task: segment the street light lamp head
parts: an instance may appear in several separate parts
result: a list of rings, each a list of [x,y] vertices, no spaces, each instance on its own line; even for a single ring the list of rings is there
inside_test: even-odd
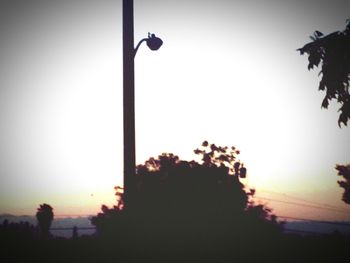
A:
[[[146,40],[147,45],[150,49],[154,51],[159,49],[162,46],[163,42],[160,38],[156,37],[155,34],[148,33],[148,38]]]
[[[134,50],[134,57],[135,57],[138,50],[141,44],[145,41],[147,45],[152,51],[156,51],[157,50],[162,46],[163,42],[160,38],[156,37],[155,34],[148,33],[148,38],[145,38],[141,39],[137,45]]]

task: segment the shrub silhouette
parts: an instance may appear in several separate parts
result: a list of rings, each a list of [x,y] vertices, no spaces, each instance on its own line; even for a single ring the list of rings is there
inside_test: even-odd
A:
[[[0,225],[0,235],[2,243],[9,240],[13,241],[26,240],[32,240],[35,238],[36,234],[36,229],[33,225],[28,222],[27,222],[22,221],[18,223],[13,222],[9,222],[7,218]]]
[[[132,209],[123,210],[123,205],[121,188],[116,188],[119,201],[112,209],[102,205],[102,212],[90,220],[96,226],[98,235],[116,239],[122,238],[127,248],[136,247],[145,251],[154,251],[155,246],[165,253],[170,250],[174,254],[180,254],[187,249],[197,254],[210,252],[216,255],[221,251],[228,251],[229,246],[241,247],[254,243],[253,240],[260,240],[273,237],[280,233],[282,226],[268,208],[260,204],[256,205],[253,200],[254,190],[248,189],[240,182],[240,178],[246,177],[246,168],[237,158],[239,151],[234,147],[221,147],[204,141],[201,148],[194,150],[200,160],[196,161],[185,161],[173,154],[164,153],[156,158],[151,158],[142,165],[138,165],[136,171],[136,187],[133,198]],[[158,249],[156,253],[160,253]]]
[[[339,180],[338,183],[340,187],[344,188],[344,192],[342,198],[342,199],[345,203],[350,204],[350,164],[346,164],[348,165],[336,165],[336,170],[338,171],[338,175],[343,177],[343,180]]]

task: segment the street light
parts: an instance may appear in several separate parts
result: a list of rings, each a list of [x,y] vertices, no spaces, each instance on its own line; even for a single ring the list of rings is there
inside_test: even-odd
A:
[[[134,51],[134,57],[135,57],[138,50],[141,44],[145,41],[146,41],[147,46],[153,51],[155,51],[159,49],[162,46],[163,42],[160,38],[156,37],[155,34],[148,33],[148,38],[144,38],[140,40],[136,47]]]
[[[138,49],[142,42],[146,41],[148,47],[152,50],[158,50],[163,42],[160,38],[156,37],[155,34],[148,34],[148,38],[142,39],[134,49],[134,28],[133,5],[133,0],[123,0],[123,9],[122,13],[123,17],[123,121],[124,143],[124,208],[129,209],[133,199],[135,186],[135,174],[136,170],[135,151],[135,112],[134,75],[134,58]]]

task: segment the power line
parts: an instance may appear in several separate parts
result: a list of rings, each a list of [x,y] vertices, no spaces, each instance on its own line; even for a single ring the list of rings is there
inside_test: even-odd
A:
[[[57,214],[53,215],[58,218],[59,218],[63,217],[61,218],[76,217],[91,217],[95,215],[85,214],[61,214],[55,215]]]
[[[295,202],[286,201],[270,198],[263,197],[257,196],[254,197],[257,198],[264,200],[271,201],[273,201],[288,204],[300,206],[312,208],[324,210],[327,210],[341,213],[345,213],[350,215],[350,211],[338,209],[333,208],[329,208],[313,205],[309,205],[301,203]]]
[[[309,234],[318,235],[322,235],[329,234],[325,232],[313,231],[301,230],[288,228],[284,228],[283,231],[285,232],[303,234]],[[63,228],[50,228],[50,231],[73,231],[74,228],[72,227],[67,227]],[[77,231],[92,230],[96,230],[96,227],[77,227]]]
[[[294,229],[284,228],[284,232],[300,233],[303,234],[324,235],[329,233],[321,232],[316,231],[318,232],[312,231],[300,230]]]
[[[55,228],[51,228],[49,229],[54,231],[57,230],[57,231],[60,230],[72,230],[75,228],[73,227],[53,227]],[[77,230],[96,230],[96,227],[78,227],[77,225]]]
[[[311,201],[298,197],[283,193],[273,191],[265,190],[261,190],[259,191],[273,194],[277,194],[287,198],[296,200],[311,204],[313,204],[319,206],[325,206],[326,208],[330,208],[344,210],[347,210],[342,207],[332,205],[324,203],[314,202],[316,201]]]
[[[350,227],[350,223],[341,222],[323,221],[305,218],[294,217],[281,215],[277,215],[278,218],[288,219],[293,220],[309,222],[320,224],[324,224],[341,226]],[[302,234],[325,235],[330,233],[325,232],[315,231],[303,230],[288,228],[284,228],[283,230],[284,232],[288,232]],[[73,227],[54,227],[49,229],[51,230],[49,231],[71,231],[75,228]],[[96,227],[93,226],[89,227],[80,227],[76,226],[76,227],[78,231],[91,230],[96,230]]]
[[[277,215],[277,217],[281,218],[294,220],[301,221],[305,221],[315,223],[325,224],[338,225],[343,226],[350,227],[350,223],[341,222],[327,221],[323,221],[311,219],[303,218],[293,217],[289,216]]]
[[[288,228],[284,228],[283,231],[286,232],[298,233],[305,234],[314,234],[319,235],[330,234],[326,232],[314,231],[303,230]],[[334,222],[320,221],[309,219],[296,218],[292,217],[280,216],[278,217],[291,219],[298,220],[307,221],[326,224],[340,225],[345,226],[343,225],[350,227],[350,224],[347,224],[338,222]],[[53,228],[50,228],[50,231],[71,231],[75,228],[73,227],[57,227]],[[96,230],[96,227],[77,227],[76,229],[79,231],[88,230]]]

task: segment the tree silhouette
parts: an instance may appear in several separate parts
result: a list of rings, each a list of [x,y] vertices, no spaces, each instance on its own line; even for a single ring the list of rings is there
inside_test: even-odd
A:
[[[301,55],[307,52],[309,61],[308,68],[309,70],[322,64],[320,74],[322,77],[319,86],[319,90],[326,90],[326,94],[322,103],[322,108],[328,108],[329,103],[332,99],[336,99],[341,106],[339,109],[340,113],[338,121],[338,125],[344,124],[346,127],[350,117],[350,97],[349,92],[350,70],[350,19],[348,19],[345,30],[336,32],[326,35],[318,31],[314,32],[313,36],[311,36],[312,42],[308,43],[298,50],[300,51]],[[344,177],[345,181],[338,181],[338,183],[345,191],[342,198],[343,202],[350,203],[350,187],[349,170],[350,164],[347,165],[336,165],[336,169],[338,170],[338,175]]]
[[[298,49],[302,55],[307,52],[308,56],[308,70],[312,69],[316,66],[322,65],[320,73],[322,77],[319,84],[319,90],[326,90],[326,94],[322,103],[322,108],[328,108],[329,103],[332,99],[336,99],[339,104],[341,105],[339,109],[340,113],[338,121],[338,125],[341,126],[342,122],[346,127],[348,121],[350,118],[350,98],[349,91],[350,69],[350,20],[347,20],[347,25],[344,31],[339,31],[326,35],[318,31],[315,31],[313,36],[311,36],[312,42],[308,43],[301,48]]]
[[[338,175],[343,177],[344,180],[342,180],[338,181],[339,186],[345,189],[342,197],[342,199],[345,203],[350,204],[350,164],[347,165],[336,165],[336,170],[338,171]]]
[[[53,208],[49,205],[44,203],[45,204],[40,205],[38,209],[37,210],[36,216],[41,233],[42,237],[45,238],[49,237],[49,230],[52,222],[54,218]]]

